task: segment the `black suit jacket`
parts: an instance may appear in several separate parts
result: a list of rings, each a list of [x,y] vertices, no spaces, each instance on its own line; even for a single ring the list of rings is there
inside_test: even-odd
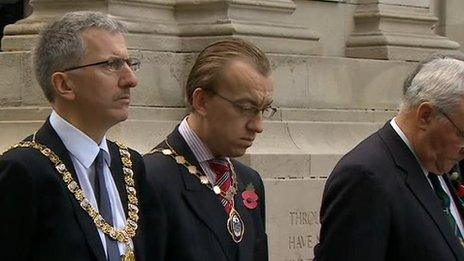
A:
[[[235,198],[235,205],[244,222],[245,230],[244,239],[238,244],[234,243],[226,228],[227,215],[216,194],[208,188],[200,183],[197,177],[191,174],[182,166],[177,164],[172,158],[161,153],[152,153],[144,156],[148,179],[151,185],[159,191],[167,212],[169,233],[167,247],[166,260],[213,261],[238,260],[242,261],[255,260],[264,261],[268,259],[267,238],[265,231],[265,209],[264,186],[258,173],[250,168],[234,160],[232,162],[237,173],[238,185],[238,192]],[[181,154],[192,164],[201,170],[197,160],[176,128],[167,138],[169,143],[177,153]],[[243,204],[241,194],[249,183],[253,185],[259,197],[259,205],[254,209],[248,209]],[[163,141],[157,148],[169,148]]]
[[[35,149],[18,148],[5,153],[0,160],[0,259],[5,261],[36,260],[77,260],[106,261],[103,247],[95,225],[89,216],[80,206],[78,202],[66,187],[61,175],[55,169],[50,160]],[[164,256],[164,240],[158,233],[165,234],[165,214],[158,195],[147,186],[142,158],[137,152],[130,150],[139,202],[140,213],[139,228],[134,242],[137,260],[162,260]],[[36,134],[36,142],[45,145],[57,154],[67,167],[76,182],[78,181],[69,153],[48,120]],[[111,164],[110,169],[117,187],[122,204],[127,216],[127,196],[123,177],[122,166],[117,145],[112,142],[108,142],[111,158]],[[25,140],[31,140],[30,136]]]
[[[315,248],[315,261],[378,261],[382,260],[399,261],[419,260],[424,261],[443,261],[464,260],[464,250],[453,233],[444,215],[439,201],[416,159],[407,146],[387,121],[385,126],[362,142],[340,160],[326,182],[321,210],[321,221],[320,242]]]

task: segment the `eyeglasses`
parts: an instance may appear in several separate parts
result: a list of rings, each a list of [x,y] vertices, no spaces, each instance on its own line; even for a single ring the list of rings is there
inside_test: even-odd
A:
[[[131,69],[134,72],[140,69],[141,65],[141,61],[139,59],[135,58],[130,58],[126,59],[120,58],[116,58],[108,60],[79,66],[68,68],[61,72],[65,72],[82,68],[87,67],[99,65],[104,65],[108,70],[113,71],[121,71],[125,64],[127,64]]]
[[[226,101],[230,103],[237,108],[246,115],[250,117],[256,116],[260,113],[262,114],[263,118],[269,119],[269,118],[273,117],[277,110],[278,109],[270,106],[268,106],[264,108],[259,108],[255,106],[251,105],[244,105],[239,103],[235,101],[233,101],[221,95],[215,91],[213,90],[207,90],[210,92]]]
[[[464,131],[462,131],[448,115],[442,110],[438,108],[437,108],[440,114],[441,114],[447,118],[447,119],[458,131],[461,138],[464,139]]]

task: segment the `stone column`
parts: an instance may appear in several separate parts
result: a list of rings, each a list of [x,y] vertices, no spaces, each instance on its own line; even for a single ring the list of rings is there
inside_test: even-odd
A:
[[[31,15],[24,19],[14,24],[6,26],[4,32],[4,36],[2,40],[2,51],[26,51],[31,49],[34,44],[37,34],[44,25],[59,16],[71,11],[99,11],[111,14],[121,20],[128,26],[129,32],[127,36],[129,49],[146,49],[150,50],[167,49],[173,49],[175,44],[160,40],[156,35],[162,35],[166,37],[176,35],[173,5],[173,1],[167,0],[84,0],[80,1],[70,0],[31,0],[30,2],[33,11]]]
[[[355,24],[355,29],[348,39],[346,45],[346,56],[350,57],[363,58],[397,60],[405,60],[418,61],[437,51],[454,51],[459,48],[459,44],[439,35],[435,34],[433,29],[439,19],[433,15],[430,10],[430,0],[358,0],[358,7],[354,14]]]
[[[461,45],[460,50],[464,52],[464,32],[462,29],[464,26],[464,17],[461,12],[464,10],[464,1],[460,0],[445,0],[447,1],[439,0],[434,0],[435,4],[436,12],[440,18],[440,24],[437,29],[440,34],[450,38],[456,41]]]

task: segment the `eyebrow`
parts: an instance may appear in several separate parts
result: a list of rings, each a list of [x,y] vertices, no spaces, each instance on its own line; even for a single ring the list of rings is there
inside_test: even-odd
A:
[[[241,98],[243,99],[239,99],[234,102],[241,103],[249,103],[256,107],[256,108],[260,108],[255,100],[252,100],[248,98]],[[270,102],[265,103],[265,106],[262,106],[262,108],[265,108],[270,106],[273,102],[273,100],[268,101]]]
[[[275,101],[271,100],[266,104],[265,108],[266,107],[272,106],[270,105]]]
[[[253,100],[248,98],[240,98],[236,100],[235,101],[235,102],[240,103],[249,103],[255,105],[257,105],[256,101]]]

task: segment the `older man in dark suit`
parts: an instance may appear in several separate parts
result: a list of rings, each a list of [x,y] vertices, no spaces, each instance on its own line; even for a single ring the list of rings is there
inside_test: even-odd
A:
[[[265,231],[265,208],[263,183],[257,172],[233,159],[244,154],[247,148],[251,146],[257,134],[263,132],[263,117],[273,116],[274,110],[271,106],[273,89],[269,62],[265,55],[256,47],[242,40],[232,39],[214,43],[203,50],[199,55],[190,73],[186,87],[186,95],[191,111],[167,138],[144,158],[150,183],[160,191],[163,202],[167,210],[169,231],[166,256],[168,260],[212,260],[216,261],[249,260],[264,261],[268,259],[267,238]]]
[[[375,261],[380,260],[401,261],[406,260],[439,261],[464,260],[463,233],[463,203],[446,174],[464,157],[464,59],[459,56],[449,56],[437,55],[421,63],[406,81],[404,87],[404,98],[398,114],[382,128],[362,142],[341,159],[327,180],[321,210],[321,223],[320,242],[315,248],[315,260],[320,261],[358,260]]]
[[[13,147],[0,157],[0,259],[9,261],[28,260],[73,260],[77,261],[92,260],[164,260],[165,214],[158,195],[147,185],[143,160],[139,154],[123,145],[106,140],[106,133],[110,127],[127,118],[130,99],[130,89],[138,85],[135,73],[141,62],[129,57],[123,35],[125,29],[121,23],[103,14],[95,12],[76,12],[67,14],[46,28],[40,35],[34,52],[33,65],[38,81],[53,109],[45,124],[34,134]]]

